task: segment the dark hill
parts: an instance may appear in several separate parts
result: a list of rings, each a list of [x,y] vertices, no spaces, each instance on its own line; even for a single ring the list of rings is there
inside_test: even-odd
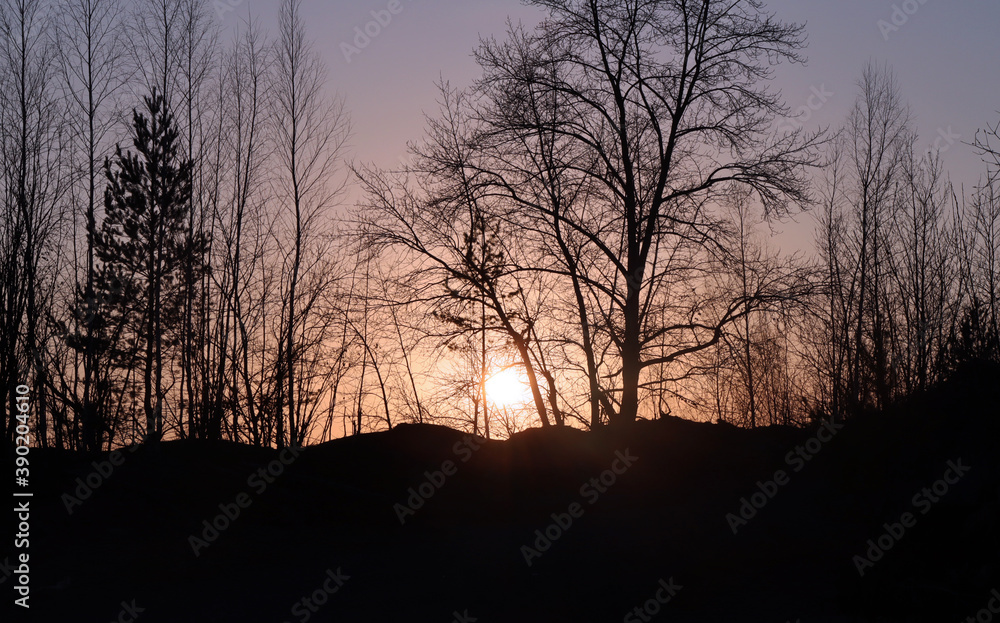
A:
[[[117,620],[124,604],[141,608],[136,622],[437,621],[519,622],[670,621],[962,621],[988,605],[992,589],[1000,588],[1000,468],[998,462],[997,382],[946,388],[887,414],[855,419],[830,438],[823,428],[750,430],[671,419],[595,433],[536,429],[493,443],[439,426],[411,425],[307,448],[298,457],[239,445],[187,441],[123,452],[109,475],[68,514],[67,499],[108,457],[33,450],[31,611],[36,621],[101,622]],[[860,575],[858,559],[881,537],[888,549]],[[752,519],[739,518],[741,500],[760,492]],[[906,513],[914,519],[898,536],[885,535]],[[916,497],[927,486],[937,501]]]

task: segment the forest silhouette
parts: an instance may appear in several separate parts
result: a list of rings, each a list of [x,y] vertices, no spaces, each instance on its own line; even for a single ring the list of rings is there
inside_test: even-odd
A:
[[[350,159],[350,113],[317,52],[299,0],[283,0],[274,36],[249,17],[225,40],[209,3],[186,0],[68,0],[53,10],[40,0],[17,0],[0,8],[0,144],[3,222],[0,232],[0,433],[11,464],[30,445],[38,549],[33,597],[48,617],[155,620],[653,620],[931,620],[980,613],[998,584],[1000,488],[994,448],[1000,357],[1000,121],[987,119],[966,147],[982,158],[973,188],[952,185],[939,146],[925,151],[893,67],[873,60],[859,70],[853,105],[838,127],[808,129],[772,84],[776,64],[805,62],[807,28],[772,14],[760,0],[682,1],[528,0],[549,16],[532,27],[510,22],[503,37],[483,38],[474,52],[479,77],[462,88],[441,80],[438,105],[405,162],[392,169]],[[772,243],[771,229],[799,216],[815,223],[812,250],[791,255]]]

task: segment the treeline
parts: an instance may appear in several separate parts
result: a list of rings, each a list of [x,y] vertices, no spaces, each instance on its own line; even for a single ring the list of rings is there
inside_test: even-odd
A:
[[[797,61],[805,39],[801,25],[782,23],[752,2],[707,3],[697,12],[663,2],[618,10],[598,2],[540,2],[552,16],[532,31],[512,27],[504,41],[485,40],[476,52],[482,75],[469,89],[441,88],[442,109],[404,171],[359,170],[368,197],[357,224],[368,247],[398,261],[396,285],[427,315],[441,321],[438,335],[466,356],[465,377],[482,381],[500,364],[522,368],[533,390],[532,423],[593,427],[675,414],[750,426],[801,423],[817,417],[841,418],[884,406],[947,378],[965,366],[1000,359],[997,307],[1000,210],[997,201],[997,127],[987,128],[967,147],[983,155],[984,177],[971,193],[952,188],[937,152],[921,152],[913,120],[890,68],[870,64],[860,77],[856,102],[842,128],[810,133],[785,118],[789,111],[768,86],[770,68],[762,59]],[[768,246],[768,226],[808,209],[817,221],[815,255],[788,257]],[[488,414],[489,400],[474,403],[484,390],[470,387],[474,424]]]
[[[857,100],[842,130],[811,133],[784,122],[788,109],[770,87],[767,59],[797,61],[806,41],[802,26],[780,22],[753,2],[707,3],[696,13],[667,2],[625,7],[574,1],[541,3],[552,16],[533,30],[513,26],[504,41],[485,40],[476,52],[482,76],[464,91],[441,85],[441,110],[399,171],[346,163],[349,123],[341,102],[327,95],[326,71],[308,42],[298,0],[285,0],[275,36],[246,21],[225,41],[210,4],[195,0],[68,0],[50,8],[39,0],[4,0],[0,12],[0,140],[4,218],[0,244],[0,384],[5,413],[2,435],[10,442],[15,386],[31,385],[38,445],[92,450],[161,438],[221,438],[259,445],[298,445],[412,421],[435,421],[493,436],[540,424],[596,427],[671,413],[753,426],[853,415],[919,392],[979,361],[1000,361],[997,300],[1000,242],[998,127],[987,127],[973,143],[986,162],[981,183],[967,192],[952,188],[938,153],[920,153],[914,124],[890,69],[870,65],[860,79]],[[817,220],[815,256],[783,256],[767,245],[767,225],[808,208]],[[504,368],[522,371],[532,395],[524,409],[489,400],[486,381]],[[357,206],[344,205],[348,183],[363,193]]]
[[[740,423],[785,423],[811,417],[843,418],[862,411],[885,408],[901,398],[918,394],[971,366],[1000,362],[1000,331],[998,327],[998,277],[1000,242],[1000,206],[997,195],[997,126],[985,128],[969,146],[983,156],[984,168],[979,183],[970,192],[952,186],[938,150],[921,151],[916,126],[890,67],[869,64],[858,81],[856,100],[843,127],[830,135],[815,181],[816,258],[810,258],[818,291],[794,314],[759,318],[759,323],[740,327],[726,338],[724,352],[736,366],[723,366],[710,378],[719,401],[715,409],[718,417]]]
[[[820,225],[816,238],[828,291],[822,299],[815,332],[822,343],[814,343],[812,364],[823,392],[822,408],[835,414],[883,408],[902,397],[926,390],[967,366],[1000,361],[1000,342],[998,296],[1000,289],[1000,199],[997,195],[1000,159],[995,148],[997,126],[978,133],[972,146],[984,157],[985,167],[979,184],[967,194],[952,186],[935,150],[921,152],[913,122],[891,70],[869,66],[859,82],[860,94],[841,135],[833,142],[821,192]]]
[[[283,2],[277,34],[269,39],[254,22],[241,24],[232,40],[223,42],[212,4],[196,0],[68,0],[53,4],[36,0],[9,0],[0,5],[0,75],[3,207],[0,384],[5,412],[3,437],[11,440],[10,413],[16,385],[31,386],[37,444],[92,449],[164,437],[228,438],[261,445],[303,442],[320,418],[319,399],[338,383],[343,370],[327,364],[344,349],[334,344],[344,327],[339,297],[346,274],[332,211],[346,178],[340,158],[350,129],[340,103],[325,96],[325,70],[306,40],[299,2]]]

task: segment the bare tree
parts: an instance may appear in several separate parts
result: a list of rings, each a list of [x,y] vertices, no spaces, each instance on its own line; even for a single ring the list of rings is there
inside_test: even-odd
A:
[[[536,314],[517,299],[523,291],[521,262],[513,261],[507,241],[517,237],[517,228],[496,218],[486,198],[476,193],[468,176],[467,155],[452,93],[444,89],[444,120],[433,122],[428,143],[419,154],[413,175],[418,188],[410,188],[389,173],[368,169],[356,170],[368,195],[360,209],[359,224],[363,242],[412,270],[397,270],[396,281],[407,285],[402,300],[427,303],[426,313],[443,324],[429,331],[441,331],[445,342],[460,336],[476,334],[479,366],[476,376],[479,384],[472,428],[488,430],[488,408],[484,386],[491,369],[488,342],[491,333],[510,340],[526,373],[540,423],[548,426],[550,419],[537,374],[532,331]]]
[[[958,289],[952,320],[944,373],[953,373],[961,365],[984,360],[1000,360],[1000,273],[1000,194],[997,190],[998,181],[996,165],[987,140],[977,136],[977,144],[987,163],[986,175],[970,196],[954,201],[954,234],[957,262]]]
[[[3,214],[0,238],[0,331],[2,342],[0,349],[0,399],[4,406],[4,423],[0,425],[0,436],[11,442],[14,427],[6,428],[15,407],[14,392],[17,385],[26,384],[32,389],[37,412],[41,414],[37,422],[37,436],[43,445],[48,443],[47,419],[49,362],[44,361],[45,344],[53,333],[47,325],[56,269],[55,258],[63,258],[58,246],[64,216],[59,205],[63,192],[62,115],[53,92],[54,63],[50,27],[42,3],[37,0],[10,0],[0,4],[0,157],[2,164],[0,187]]]
[[[129,21],[128,52],[138,81],[135,91],[140,94],[150,93],[155,88],[164,98],[172,110],[183,110],[177,99],[178,84],[181,80],[184,61],[183,18],[184,0],[142,0],[135,5]]]
[[[972,220],[974,235],[978,243],[974,245],[978,257],[977,266],[981,284],[980,290],[988,306],[992,330],[995,335],[1000,335],[1000,196],[1000,145],[1000,120],[996,124],[976,133],[975,145],[987,166],[985,179],[977,190],[972,203],[973,211]]]
[[[479,109],[487,155],[481,162],[480,183],[503,197],[530,220],[562,228],[580,247],[583,260],[572,272],[587,293],[585,321],[600,330],[613,353],[601,376],[614,381],[601,392],[614,398],[603,403],[610,422],[630,422],[638,417],[644,373],[717,344],[727,324],[740,317],[745,301],[735,302],[708,323],[695,318],[696,298],[676,298],[702,278],[699,255],[728,244],[715,203],[721,189],[735,183],[755,190],[767,214],[780,214],[808,198],[802,168],[813,162],[816,138],[794,133],[776,136],[769,131],[775,117],[787,111],[765,84],[771,73],[760,57],[796,62],[803,43],[801,26],[776,21],[757,1],[699,4],[656,2],[620,6],[594,0],[559,0],[534,3],[550,11],[550,17],[532,34],[514,28],[505,43],[485,42],[476,55],[485,72],[477,87],[484,103]],[[556,150],[574,159],[563,164],[557,193],[580,186],[586,196],[564,210],[549,200],[538,202],[531,169],[518,160],[531,154],[519,146],[544,133],[552,135]],[[553,102],[563,111],[552,120],[525,113],[530,101]]]
[[[918,159],[910,148],[904,157],[903,182],[897,195],[895,217],[890,224],[893,248],[886,258],[895,301],[894,321],[899,330],[893,332],[893,357],[900,392],[909,393],[925,390],[938,379],[936,374],[939,370],[937,356],[942,352],[955,310],[954,303],[957,299],[955,253],[948,208],[953,192],[945,180],[939,154],[930,154]]]
[[[266,176],[265,167],[270,146],[267,130],[267,103],[271,89],[270,76],[272,57],[256,23],[250,20],[238,37],[234,48],[225,56],[219,94],[222,132],[219,146],[221,183],[228,187],[216,206],[214,220],[221,266],[213,275],[222,303],[216,317],[216,341],[218,350],[214,380],[215,394],[210,407],[212,421],[222,421],[226,407],[231,413],[226,425],[231,439],[263,444],[258,411],[262,389],[260,365],[255,360],[253,350],[261,338],[268,295],[263,269],[270,226],[265,216],[266,196],[262,190]]]
[[[850,401],[854,410],[869,405],[886,406],[890,397],[889,335],[891,318],[887,306],[887,277],[886,256],[891,250],[886,244],[888,224],[895,205],[894,194],[898,189],[906,150],[913,138],[907,106],[903,104],[896,79],[890,69],[869,64],[864,70],[859,86],[861,92],[848,118],[846,155],[849,160],[852,174],[849,200],[853,211],[854,227],[852,244],[855,248],[857,276],[851,286],[851,327],[853,343],[850,371]],[[870,381],[871,391],[866,390],[866,379]]]
[[[851,339],[850,320],[852,312],[855,274],[852,269],[854,263],[850,255],[848,215],[847,206],[848,168],[847,159],[843,156],[844,140],[833,141],[828,164],[824,169],[824,178],[820,181],[821,205],[815,242],[819,261],[823,269],[823,302],[816,312],[815,324],[820,330],[802,333],[806,345],[810,348],[813,355],[812,366],[818,381],[814,384],[815,398],[835,422],[843,418],[851,357]]]
[[[182,0],[179,10],[177,35],[180,48],[177,82],[177,110],[187,158],[193,165],[192,191],[189,201],[186,234],[189,247],[196,239],[208,240],[207,254],[211,254],[214,240],[211,217],[220,198],[221,174],[222,108],[228,104],[214,96],[218,85],[213,85],[219,64],[217,40],[218,33],[213,24],[208,6],[196,0]],[[178,338],[180,352],[177,415],[182,436],[217,438],[221,435],[222,422],[218,412],[208,409],[223,389],[213,384],[211,372],[213,358],[218,357],[217,343],[209,339],[211,285],[208,271],[200,269],[208,262],[208,257],[189,257],[183,272],[183,320]],[[187,426],[183,425],[187,408]]]
[[[997,121],[994,125],[985,127],[977,132],[973,144],[982,157],[983,161],[987,166],[986,184],[992,184],[1000,180],[1000,121]]]
[[[105,433],[104,419],[108,405],[110,384],[99,376],[108,368],[102,360],[102,341],[95,333],[98,303],[95,282],[96,275],[94,241],[97,228],[97,210],[100,199],[101,164],[109,154],[120,126],[119,96],[130,77],[119,42],[124,33],[123,4],[117,0],[75,0],[62,5],[55,23],[57,53],[64,96],[68,106],[65,116],[70,133],[73,165],[73,185],[70,196],[76,218],[81,218],[84,239],[83,264],[75,276],[75,298],[71,332],[75,350],[81,354],[81,362],[71,364],[72,383],[67,383],[65,399],[69,401],[78,421],[82,423],[81,442],[85,449],[97,450]],[[77,376],[82,371],[82,387],[76,392]]]
[[[638,416],[641,393],[663,385],[648,375],[719,342],[727,325],[752,310],[785,298],[790,293],[766,289],[755,292],[752,301],[736,294],[726,303],[698,292],[697,284],[719,267],[710,263],[732,240],[717,207],[725,189],[736,183],[754,190],[768,215],[781,214],[808,198],[802,168],[813,163],[818,138],[797,132],[771,137],[771,121],[786,110],[765,84],[771,70],[758,62],[761,55],[795,61],[803,43],[800,26],[783,24],[764,12],[759,2],[705,3],[697,8],[657,2],[621,7],[602,2],[566,0],[536,3],[551,14],[532,34],[512,27],[505,42],[485,41],[476,54],[484,73],[469,95],[446,99],[443,118],[433,123],[420,192],[402,189],[385,176],[361,175],[373,200],[366,205],[387,218],[366,225],[383,240],[430,260],[455,299],[470,305],[482,300],[521,353],[543,425],[548,415],[537,379],[531,379],[531,369],[554,355],[558,348],[538,349],[539,327],[555,322],[586,361],[583,366],[568,358],[561,368],[583,368],[590,384],[590,426],[600,425],[603,415],[612,422],[631,422]],[[506,290],[492,285],[533,275],[546,275],[552,300],[537,317],[513,306]],[[507,244],[494,247],[492,260],[477,267],[475,240],[487,240],[484,229]],[[468,323],[464,310],[455,320]],[[787,284],[771,279],[769,287]]]
[[[817,386],[824,408],[837,417],[868,408],[883,408],[901,396],[926,389],[943,377],[942,357],[959,318],[972,273],[958,268],[969,265],[976,245],[969,236],[973,213],[948,208],[957,201],[943,170],[939,153],[917,154],[917,138],[893,72],[887,67],[868,64],[859,83],[860,92],[841,140],[834,145],[823,188],[823,209],[817,240],[827,288],[822,311],[817,320],[823,328],[804,340],[813,348],[812,366],[821,379]]]
[[[685,371],[693,386],[707,388],[700,395],[688,392],[687,406],[698,412],[712,412],[719,420],[752,428],[762,425],[785,424],[800,420],[802,414],[793,401],[805,390],[799,387],[801,362],[790,346],[793,339],[790,328],[803,320],[814,304],[820,285],[815,266],[800,254],[786,256],[770,247],[762,229],[765,224],[752,202],[752,195],[744,189],[734,188],[729,201],[734,238],[731,248],[721,250],[716,273],[707,276],[704,290],[714,293],[716,310],[705,306],[702,316],[717,317],[722,309],[736,320],[728,324],[715,347],[693,359],[696,363]]]
[[[303,357],[306,326],[303,320],[306,308],[300,298],[303,294],[300,290],[308,255],[317,250],[308,248],[318,237],[317,228],[331,226],[329,211],[345,182],[336,178],[338,158],[342,155],[349,132],[348,120],[341,101],[328,101],[322,92],[325,70],[306,38],[300,0],[284,0],[279,15],[279,39],[276,52],[276,154],[281,170],[275,185],[281,191],[274,193],[288,213],[288,253],[285,259],[281,351],[284,360],[278,363],[277,444],[282,448],[286,442],[284,407],[287,403],[288,431],[302,430],[297,420],[302,412],[302,405],[297,402],[296,362]]]

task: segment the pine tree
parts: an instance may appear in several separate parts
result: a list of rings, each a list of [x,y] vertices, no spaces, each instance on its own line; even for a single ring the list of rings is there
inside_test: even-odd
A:
[[[190,262],[203,271],[207,244],[205,238],[188,232],[193,162],[181,158],[177,128],[163,96],[154,88],[150,96],[144,98],[144,112],[133,110],[133,153],[117,146],[114,159],[106,161],[105,217],[95,243],[96,254],[103,266],[101,287],[114,293],[106,299],[116,308],[113,313],[126,320],[143,355],[136,363],[142,369],[143,409],[146,421],[146,440],[158,440],[163,434],[163,389],[164,349],[171,346],[170,334],[180,328],[185,266]]]

